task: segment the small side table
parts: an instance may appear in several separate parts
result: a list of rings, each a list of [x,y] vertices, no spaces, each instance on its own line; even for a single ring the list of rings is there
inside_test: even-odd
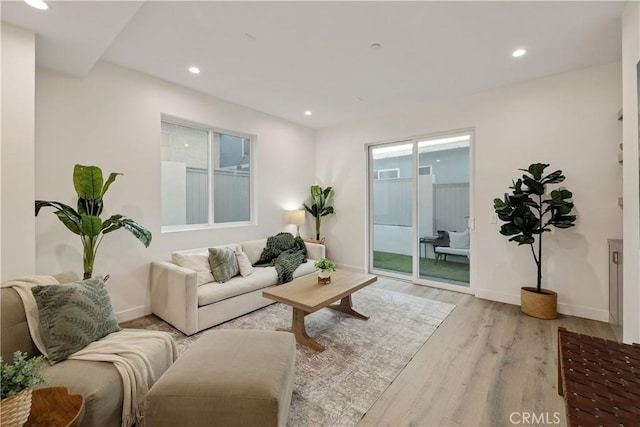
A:
[[[319,240],[315,239],[308,238],[302,239],[306,242],[318,244],[324,245],[325,243],[325,239],[323,236],[323,238]]]
[[[80,425],[84,415],[84,399],[82,395],[78,394],[71,395],[66,387],[47,387],[49,388],[34,389],[32,395],[32,403],[30,415],[23,427],[75,427]]]
[[[424,236],[426,237],[421,237],[419,240],[420,245],[419,250],[419,257],[422,258],[427,258],[427,245],[434,245],[436,242],[437,244],[438,236]],[[424,257],[422,256],[423,250],[423,246],[424,248]]]

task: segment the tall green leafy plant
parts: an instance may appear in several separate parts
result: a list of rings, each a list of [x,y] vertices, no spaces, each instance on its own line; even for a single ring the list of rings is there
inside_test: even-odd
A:
[[[511,194],[505,194],[503,199],[498,198],[494,199],[494,209],[500,220],[506,222],[501,226],[500,233],[506,236],[510,236],[509,241],[515,242],[519,245],[529,245],[537,268],[537,293],[542,293],[542,242],[544,233],[551,231],[550,226],[562,229],[573,227],[577,217],[571,214],[574,207],[572,199],[572,192],[564,188],[557,189],[546,195],[547,185],[560,183],[564,181],[565,177],[560,169],[544,176],[544,171],[550,164],[535,163],[530,165],[528,169],[518,169],[527,173],[513,183]],[[537,237],[537,252],[534,246]]]
[[[148,230],[131,219],[119,214],[113,215],[104,220],[99,216],[102,214],[104,205],[103,198],[110,186],[121,173],[111,173],[105,182],[103,178],[102,170],[96,166],[75,165],[73,175],[73,184],[78,197],[77,210],[60,202],[35,200],[35,215],[37,216],[42,207],[52,207],[56,216],[70,231],[80,237],[84,252],[83,257],[84,275],[85,279],[92,277],[94,264],[97,251],[105,235],[122,228],[130,232],[148,248],[153,236]]]
[[[310,187],[311,199],[313,203],[311,206],[303,204],[305,210],[315,217],[316,240],[320,239],[321,218],[331,214],[335,214],[334,208],[331,206],[326,206],[333,192],[333,187],[328,187],[324,190],[318,185],[314,185]]]

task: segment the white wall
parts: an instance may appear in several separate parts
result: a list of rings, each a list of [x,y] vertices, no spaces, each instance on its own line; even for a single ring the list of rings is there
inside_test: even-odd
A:
[[[34,122],[35,62],[35,37],[33,33],[2,22],[1,27],[2,76],[1,81],[1,102],[2,118],[0,151],[1,167],[0,214],[2,218],[0,236],[1,236],[0,281],[34,273],[36,264],[35,257],[35,235],[34,202],[35,187],[34,176]]]
[[[623,341],[628,343],[635,342],[640,342],[640,317],[638,309],[640,305],[640,244],[640,213],[637,201],[640,193],[639,182],[638,143],[638,101],[636,65],[640,59],[640,5],[636,2],[629,2],[623,14],[622,20],[623,28],[622,32],[623,54],[622,66],[623,108],[624,115],[623,126],[623,149],[624,217],[623,278]]]
[[[622,213],[616,202],[622,190],[622,172],[617,162],[618,144],[621,138],[621,125],[615,118],[622,101],[619,62],[607,65],[554,76],[458,99],[425,106],[318,131],[316,139],[316,171],[320,184],[335,186],[335,214],[323,227],[329,251],[339,263],[361,269],[366,268],[366,156],[363,144],[466,128],[474,128],[471,215],[475,217],[475,230],[472,234],[472,282],[477,296],[512,303],[519,303],[519,287],[535,284],[536,270],[528,247],[519,248],[498,233],[499,224],[490,224],[493,198],[503,194],[522,168],[534,162],[550,162],[552,168],[563,170],[567,177],[565,186],[573,191],[579,219],[576,227],[545,235],[543,285],[559,292],[559,311],[606,321],[608,317],[608,258],[607,239],[622,237]],[[323,153],[340,153],[328,157]]]
[[[183,249],[204,247],[269,236],[283,229],[294,231],[285,221],[284,210],[296,209],[307,197],[308,189],[314,178],[314,131],[259,112],[106,63],[99,63],[85,79],[78,79],[41,69],[36,72],[36,197],[74,204],[76,200],[72,182],[72,170],[75,163],[97,165],[105,172],[122,172],[105,197],[105,216],[118,213],[129,216],[148,228],[153,234],[152,244],[147,250],[132,236],[122,230],[107,236],[100,247],[94,272],[111,274],[108,287],[120,319],[129,319],[148,313],[149,300],[148,293],[150,261],[168,259],[171,251]],[[160,167],[161,113],[222,128],[257,135],[255,154],[257,225],[161,234]],[[81,246],[78,237],[67,231],[51,212],[42,212],[36,220],[37,272],[46,273],[70,270],[82,272]]]

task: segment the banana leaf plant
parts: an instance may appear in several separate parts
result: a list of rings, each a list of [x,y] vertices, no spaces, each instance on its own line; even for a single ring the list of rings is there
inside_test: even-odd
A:
[[[560,183],[566,180],[560,169],[546,175],[542,175],[549,164],[535,163],[530,165],[528,169],[518,169],[525,172],[522,177],[513,182],[511,194],[505,194],[504,199],[494,198],[494,209],[500,220],[506,222],[501,226],[500,233],[506,236],[510,236],[509,241],[517,242],[519,246],[529,244],[537,269],[537,282],[536,293],[543,293],[541,288],[542,276],[542,239],[545,232],[551,231],[550,226],[562,229],[573,227],[577,217],[571,214],[574,207],[572,199],[572,192],[564,188],[557,189],[546,195],[547,185]],[[536,238],[537,238],[537,253],[535,249]]]
[[[54,209],[54,213],[63,224],[73,233],[80,236],[84,251],[83,257],[84,273],[84,279],[92,278],[95,257],[98,249],[105,235],[122,228],[133,234],[147,248],[152,240],[152,234],[146,229],[131,219],[119,214],[113,215],[104,220],[99,216],[102,214],[104,205],[103,198],[110,186],[121,173],[111,173],[104,183],[102,171],[98,166],[75,165],[73,175],[73,183],[78,197],[77,210],[61,202],[35,200],[35,215],[37,216],[41,208],[50,207]]]
[[[310,206],[303,204],[305,210],[315,217],[316,231],[316,239],[319,240],[320,238],[321,218],[331,214],[335,214],[334,208],[331,206],[326,206],[330,197],[331,197],[333,189],[331,186],[323,190],[319,185],[314,185],[310,187],[311,198],[314,203]]]

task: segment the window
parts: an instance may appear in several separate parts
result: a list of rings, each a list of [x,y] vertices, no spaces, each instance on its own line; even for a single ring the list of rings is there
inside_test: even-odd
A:
[[[399,174],[400,172],[399,168],[395,168],[391,169],[382,169],[378,170],[374,178],[377,179],[383,180],[388,179],[395,179],[399,178]]]
[[[240,133],[224,131],[163,116],[161,123],[162,136],[161,147],[161,220],[163,231],[181,230],[218,224],[243,223],[252,221],[251,208],[251,151],[254,137]]]
[[[426,165],[428,166],[419,166],[418,170],[418,174],[421,175],[432,175],[432,166],[430,165]]]

